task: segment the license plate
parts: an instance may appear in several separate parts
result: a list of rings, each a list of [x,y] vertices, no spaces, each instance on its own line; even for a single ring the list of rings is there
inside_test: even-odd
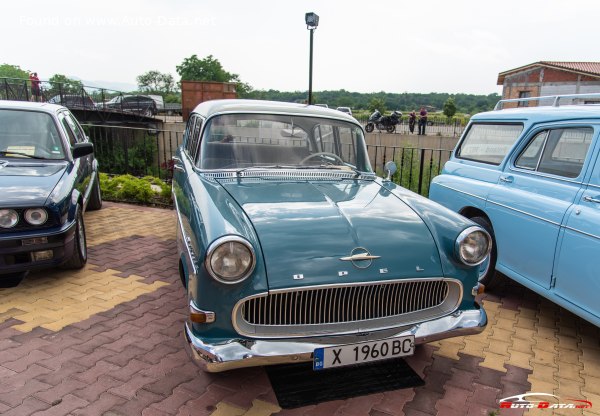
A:
[[[313,369],[317,370],[357,364],[405,356],[413,355],[415,347],[413,335],[384,340],[331,347],[314,349],[314,356]]]

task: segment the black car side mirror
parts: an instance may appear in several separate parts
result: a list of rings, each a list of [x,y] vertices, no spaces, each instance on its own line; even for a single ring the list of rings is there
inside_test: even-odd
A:
[[[71,147],[72,153],[73,158],[76,159],[93,153],[94,151],[94,147],[92,143],[76,143]]]

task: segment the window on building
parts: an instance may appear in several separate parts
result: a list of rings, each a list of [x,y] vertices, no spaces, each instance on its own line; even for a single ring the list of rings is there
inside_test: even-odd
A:
[[[531,92],[529,91],[520,91],[519,94],[519,98],[521,99],[530,98],[531,96]],[[529,102],[527,101],[521,101],[519,102],[518,103],[518,107],[525,107],[529,106]]]

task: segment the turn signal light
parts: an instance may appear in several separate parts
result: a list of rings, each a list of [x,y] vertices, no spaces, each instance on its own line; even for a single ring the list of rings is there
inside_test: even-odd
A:
[[[190,301],[189,307],[190,321],[194,323],[211,323],[215,321],[215,313],[211,311],[205,311],[198,308],[194,305],[193,301]]]

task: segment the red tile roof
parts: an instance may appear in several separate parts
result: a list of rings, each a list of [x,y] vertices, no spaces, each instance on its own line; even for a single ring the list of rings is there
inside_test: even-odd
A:
[[[497,85],[502,85],[506,76],[518,72],[528,69],[541,66],[559,69],[580,73],[587,75],[600,77],[600,62],[569,62],[547,61],[540,61],[535,63],[530,64],[517,68],[502,72],[498,76],[498,80]]]

